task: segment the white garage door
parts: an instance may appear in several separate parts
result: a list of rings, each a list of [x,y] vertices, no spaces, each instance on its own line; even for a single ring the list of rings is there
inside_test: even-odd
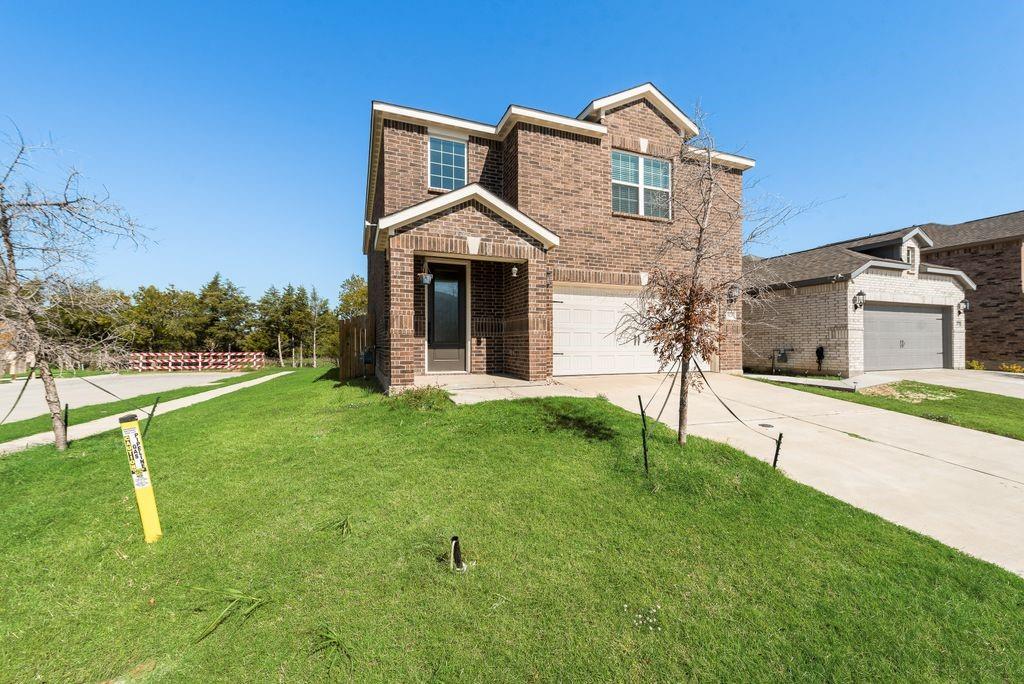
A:
[[[946,331],[948,327],[947,308],[893,304],[867,303],[864,312],[864,363],[866,371],[883,370],[941,368],[945,366],[948,346]]]
[[[635,303],[635,293],[621,288],[606,288],[561,286],[555,288],[553,299],[553,375],[572,375],[659,372],[659,363],[651,345],[635,340],[620,343],[615,331],[620,319]],[[707,369],[707,364],[701,363],[701,368]]]

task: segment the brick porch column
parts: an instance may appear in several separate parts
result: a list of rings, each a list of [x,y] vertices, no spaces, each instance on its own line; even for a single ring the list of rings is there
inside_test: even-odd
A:
[[[388,253],[389,263],[390,314],[389,321],[390,365],[390,391],[412,386],[415,378],[415,356],[418,347],[414,334],[414,297],[415,279],[413,250],[401,246],[399,239],[392,238]]]
[[[528,280],[527,295],[529,353],[527,379],[533,381],[549,380],[552,375],[552,285],[548,273],[548,267],[545,259],[533,259],[526,266],[526,275]]]

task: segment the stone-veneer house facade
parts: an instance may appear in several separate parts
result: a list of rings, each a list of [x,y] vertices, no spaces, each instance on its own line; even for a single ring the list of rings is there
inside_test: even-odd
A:
[[[646,279],[669,227],[680,228],[672,213],[673,202],[688,192],[687,176],[694,164],[687,141],[699,132],[693,122],[653,85],[647,84],[592,101],[574,118],[514,105],[493,125],[380,102],[372,104],[363,249],[368,258],[369,315],[374,324],[373,356],[378,380],[390,392],[428,381],[432,373],[489,373],[543,382],[554,375],[655,371],[659,367],[651,349],[640,340],[622,341],[613,333],[618,320]],[[713,370],[741,371],[741,306],[735,303],[721,312],[725,338],[717,357],[707,361]],[[740,278],[742,227],[738,218],[718,227],[729,255],[714,264],[715,277]],[[743,172],[755,163],[750,159],[714,151],[715,168],[728,195],[740,199]]]
[[[966,294],[970,307],[966,314],[966,359],[981,361],[990,369],[996,369],[1002,364],[1024,364],[1024,210],[953,225],[929,224],[922,226],[934,240],[934,244],[922,251],[927,261],[963,270],[977,285],[977,289]]]
[[[761,287],[744,301],[744,368],[754,371],[825,373],[848,377],[871,371],[924,368],[965,368],[966,293],[974,291],[974,282],[961,270],[922,261],[922,254],[935,245],[929,233],[917,226],[896,231],[863,237],[768,259],[747,259],[747,279]]]

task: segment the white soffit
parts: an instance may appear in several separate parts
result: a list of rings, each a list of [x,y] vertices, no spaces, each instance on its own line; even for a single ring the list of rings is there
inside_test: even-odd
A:
[[[713,162],[720,165],[741,170],[747,170],[754,167],[757,163],[754,159],[732,154],[711,150],[711,157]],[[690,155],[696,157],[705,154],[706,150],[696,147],[688,146],[687,148]]]
[[[502,138],[515,123],[521,121],[558,129],[599,137],[607,133],[606,126],[516,105],[509,106],[497,125],[493,125],[406,107],[379,102],[373,102],[374,116],[422,125],[442,131],[449,131],[475,135],[487,138]]]
[[[558,236],[478,184],[474,183],[438,196],[381,218],[378,223],[378,236],[385,231],[390,234],[401,227],[444,210],[471,200],[476,200],[539,241],[547,248],[556,247],[559,243]]]

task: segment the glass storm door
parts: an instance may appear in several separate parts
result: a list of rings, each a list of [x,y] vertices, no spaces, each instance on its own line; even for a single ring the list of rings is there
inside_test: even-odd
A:
[[[427,292],[428,309],[427,370],[432,372],[445,371],[466,371],[466,270],[464,266],[445,264],[430,264],[429,269],[434,276]]]

